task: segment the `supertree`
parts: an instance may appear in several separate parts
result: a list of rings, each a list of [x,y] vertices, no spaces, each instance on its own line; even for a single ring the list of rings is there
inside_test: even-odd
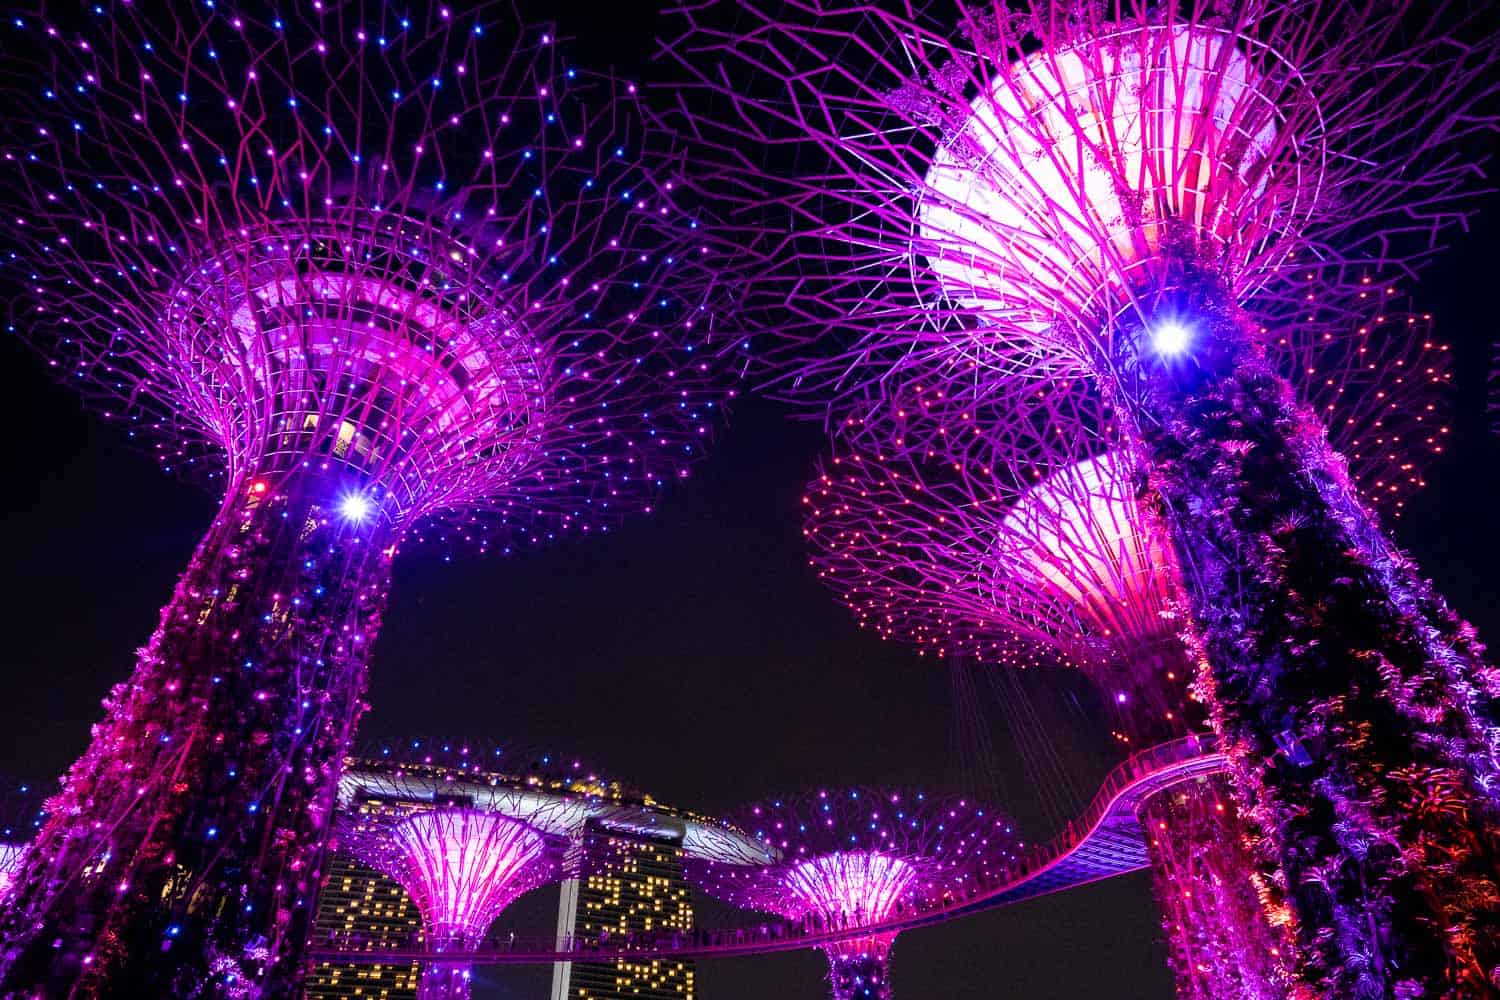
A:
[[[507,786],[476,784],[447,775],[439,781],[398,770],[371,782],[372,771],[354,763],[348,801],[341,810],[338,837],[340,849],[398,882],[412,899],[421,916],[427,947],[436,952],[463,952],[475,948],[500,912],[523,893],[565,875],[567,812],[577,812],[564,797],[540,798],[524,784]],[[469,996],[470,966],[461,962],[430,962],[424,966],[418,996],[425,999]]]
[[[1049,387],[1006,403],[1009,422],[995,425],[984,454],[916,460],[900,452],[884,457],[853,452],[832,462],[808,487],[806,532],[819,575],[869,628],[938,656],[961,656],[1012,668],[1038,666],[1056,658],[1082,669],[1100,690],[1116,740],[1133,748],[1203,730],[1206,714],[1188,690],[1196,670],[1181,640],[1181,575],[1152,514],[1137,503],[1137,475],[1106,405],[1082,380]],[[1185,998],[1285,997],[1289,990],[1287,913],[1267,921],[1256,884],[1265,882],[1248,847],[1250,837],[1222,778],[1167,789],[1145,801],[1140,812],[1179,996]],[[1386,324],[1427,321],[1383,312],[1350,334],[1291,337],[1275,351],[1310,409],[1326,414],[1336,444],[1352,455],[1364,494],[1396,512],[1407,488],[1420,485],[1422,460],[1444,442],[1450,352],[1427,334],[1404,356],[1383,356],[1374,332]]]
[[[737,858],[732,861],[694,860],[687,865],[688,878],[712,895],[735,906],[803,922],[810,930],[834,930],[872,925],[964,895],[985,880],[998,878],[1014,862],[1019,841],[1008,816],[964,799],[929,798],[920,793],[870,789],[807,793],[745,808],[729,817],[730,823],[745,830],[776,855],[774,859]],[[880,931],[844,938],[823,947],[829,961],[832,996],[837,1000],[891,997],[889,963],[896,932]]]
[[[426,963],[418,992],[424,1000],[469,996],[470,968],[461,955],[478,947],[496,917],[520,895],[547,882],[582,876],[607,859],[585,848],[590,831],[618,829],[680,833],[684,856],[730,867],[766,862],[771,853],[736,828],[659,804],[634,789],[547,753],[459,740],[413,740],[394,748],[384,745],[376,758],[350,760],[341,781],[337,827],[338,849],[396,880],[412,899],[421,915],[426,946],[436,954],[451,953],[454,959]]]
[[[3,929],[0,992],[287,995],[317,882],[341,764],[363,706],[368,658],[383,615],[393,559],[405,540],[510,551],[559,536],[605,531],[618,515],[650,509],[659,487],[685,475],[721,399],[710,386],[711,267],[671,178],[684,164],[665,133],[645,127],[634,86],[572,63],[549,28],[524,24],[509,6],[417,4],[401,9],[327,0],[314,4],[126,4],[108,10],[60,3],[8,16],[3,44],[4,182],[14,329],[168,469],[203,478],[224,499],[127,681],[115,689],[23,871]]]
[[[760,294],[780,332],[763,354],[786,374],[788,389],[820,390],[834,418],[868,414],[867,432],[897,448],[907,398],[921,394],[942,436],[959,455],[993,432],[994,398],[1007,387],[1076,378],[1098,386],[1159,502],[1159,517],[1187,586],[1186,630],[1205,666],[1204,687],[1263,857],[1277,868],[1277,895],[1296,912],[1303,978],[1330,995],[1457,996],[1500,987],[1500,731],[1496,725],[1500,681],[1470,627],[1451,612],[1356,496],[1345,461],[1266,355],[1288,325],[1351,320],[1390,279],[1427,259],[1449,225],[1462,220],[1493,123],[1495,39],[1462,5],[1198,0],[1177,4],[1038,0],[1007,6],[960,1],[951,21],[912,3],[737,5],[734,21],[691,7],[691,29],[665,46],[704,84],[680,102],[706,139],[724,147],[722,233],[768,259]]]

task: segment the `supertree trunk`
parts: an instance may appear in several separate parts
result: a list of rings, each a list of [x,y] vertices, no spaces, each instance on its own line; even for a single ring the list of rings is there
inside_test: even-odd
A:
[[[1196,318],[1195,350],[1190,359],[1134,360],[1132,411],[1188,590],[1191,632],[1202,665],[1199,682],[1232,762],[1237,789],[1277,906],[1289,908],[1299,943],[1299,977],[1320,995],[1359,997],[1472,997],[1500,988],[1500,769],[1497,765],[1497,680],[1469,626],[1458,619],[1381,532],[1352,489],[1343,459],[1329,448],[1317,423],[1295,404],[1288,386],[1253,349],[1242,318],[1210,289],[1189,284],[1173,303]]]
[[[429,962],[422,968],[417,994],[418,1000],[468,1000],[471,994],[472,967],[469,963],[456,964],[449,962]]]
[[[1218,776],[1164,790],[1142,804],[1140,819],[1146,831],[1154,889],[1161,913],[1179,1000],[1283,1000],[1289,995],[1291,950],[1268,920],[1253,878],[1255,866],[1225,780]]]
[[[342,502],[333,476],[303,471],[238,479],[183,575],[129,681],[114,690],[88,750],[71,771],[22,873],[5,919],[2,994],[26,996],[289,996],[318,881],[340,766],[364,706],[367,661],[386,601],[396,534],[373,501]]]
[[[892,995],[889,979],[889,960],[893,941],[883,937],[877,937],[839,943],[826,949],[830,967],[830,981],[833,1000],[888,1000]]]
[[[427,962],[422,967],[417,993],[418,1000],[467,1000],[471,995],[472,963],[460,958],[456,961]],[[430,923],[425,917],[429,947],[435,952],[450,956],[475,951],[481,944],[486,927],[475,930],[471,928],[457,930]]]

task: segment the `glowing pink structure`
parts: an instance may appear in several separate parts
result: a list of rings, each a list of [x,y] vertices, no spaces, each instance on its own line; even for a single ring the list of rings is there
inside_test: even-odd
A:
[[[341,846],[366,864],[394,878],[410,896],[421,914],[426,938],[435,952],[462,952],[474,948],[502,910],[525,892],[561,876],[561,853],[554,837],[551,841],[541,830],[486,803],[482,806],[431,801],[361,804],[341,838]],[[468,997],[470,968],[460,963],[429,963],[424,969],[418,995],[424,1000]]]
[[[946,448],[926,397],[908,400],[904,432],[891,449],[874,450],[864,421],[848,420],[851,435],[872,445],[836,460],[810,485],[806,497],[811,564],[868,628],[942,658],[955,655],[1018,667],[1045,665],[1059,656],[1089,673],[1110,701],[1121,706],[1114,737],[1129,748],[1177,737],[1193,713],[1187,690],[1194,672],[1182,641],[1184,597],[1174,554],[1153,513],[1138,503],[1143,473],[1112,408],[1087,381],[1075,379],[994,396],[986,410],[988,435]],[[1363,324],[1338,336],[1327,329],[1296,329],[1270,349],[1277,366],[1293,379],[1301,403],[1327,420],[1330,444],[1348,456],[1362,496],[1397,517],[1425,482],[1423,469],[1446,448],[1452,379],[1452,352],[1430,329],[1431,316],[1383,309]],[[1415,333],[1390,339],[1379,332],[1392,325]]]
[[[15,877],[25,856],[26,845],[5,843],[0,845],[0,903],[8,899],[15,884]]]
[[[621,515],[650,510],[660,487],[685,475],[724,396],[709,387],[711,267],[673,178],[685,166],[662,134],[644,127],[635,87],[570,64],[547,27],[521,24],[506,6],[376,8],[332,0],[293,11],[273,5],[131,4],[99,17],[85,10],[19,16],[7,25],[3,169],[14,323],[67,383],[76,385],[169,470],[205,478],[224,500],[127,682],[113,691],[89,749],[71,771],[55,817],[38,836],[1,929],[0,992],[287,995],[319,873],[340,767],[359,717],[396,551],[406,541],[504,550],[606,530]]]
[[[438,960],[425,963],[418,994],[424,1000],[469,997],[471,966],[464,956],[478,948],[498,915],[523,893],[552,881],[581,877],[606,860],[585,846],[589,832],[630,831],[638,835],[674,835],[686,856],[725,866],[766,862],[767,850],[740,831],[709,819],[663,806],[634,789],[542,754],[529,754],[516,748],[483,748],[469,741],[411,741],[397,750],[383,746],[379,757],[350,760],[340,783],[337,849],[396,880],[409,894],[421,915],[423,944]],[[364,943],[342,936],[330,942],[357,949]]]
[[[1015,860],[1019,844],[1008,817],[961,799],[928,799],[920,794],[865,789],[811,794],[750,807],[730,819],[774,852],[778,860],[746,859],[689,862],[687,876],[716,897],[743,908],[768,912],[815,928],[871,925],[974,888],[979,882],[997,879]],[[890,997],[889,961],[895,933],[874,933],[826,946],[834,1000]]]
[[[579,874],[564,867],[571,846],[581,839],[586,820],[603,802],[622,794],[620,787],[576,768],[536,767],[532,756],[512,748],[485,748],[466,742],[414,740],[394,753],[384,746],[378,758],[349,760],[341,781],[336,838],[338,849],[397,881],[411,898],[421,916],[423,940],[434,953],[453,956],[453,961],[425,963],[417,992],[421,1000],[469,997],[471,965],[461,956],[475,949],[500,913],[523,893],[550,882]]]
[[[1069,379],[1088,383],[1107,407],[1121,447],[1140,463],[1187,590],[1183,624],[1208,668],[1203,687],[1253,825],[1274,911],[1293,915],[1305,987],[1326,995],[1451,995],[1500,989],[1500,679],[1473,635],[1381,532],[1316,415],[1301,405],[1269,351],[1292,326],[1348,328],[1393,275],[1413,268],[1434,251],[1446,226],[1462,219],[1494,122],[1496,38],[1461,5],[1197,0],[1183,4],[1033,0],[1013,8],[960,1],[955,20],[931,18],[919,4],[809,3],[686,10],[692,28],[666,46],[705,86],[680,102],[724,148],[722,236],[764,254],[770,273],[759,289],[776,335],[747,348],[780,370],[788,390],[819,391],[833,423],[860,422],[873,452],[928,449],[963,460],[1012,418],[1003,402]],[[919,396],[932,423],[915,440],[906,423]],[[1041,413],[1034,434],[1056,432]]]

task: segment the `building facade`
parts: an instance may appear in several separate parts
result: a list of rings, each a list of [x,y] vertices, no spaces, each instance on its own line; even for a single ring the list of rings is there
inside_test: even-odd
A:
[[[333,856],[319,899],[312,938],[315,944],[372,949],[410,943],[420,931],[420,917],[410,898],[395,881],[342,855]],[[384,964],[361,964],[318,961],[308,973],[303,995],[306,1000],[343,1000],[356,997],[374,1000],[416,1000],[420,969],[416,963]]]
[[[570,938],[599,943],[634,932],[693,929],[694,913],[691,891],[683,876],[683,832],[667,828],[649,831],[615,828],[592,820],[580,849],[588,853],[590,875],[563,883],[557,931],[560,946]],[[554,968],[552,1000],[690,1000],[696,996],[695,965],[692,961],[647,960],[604,963],[558,963]]]

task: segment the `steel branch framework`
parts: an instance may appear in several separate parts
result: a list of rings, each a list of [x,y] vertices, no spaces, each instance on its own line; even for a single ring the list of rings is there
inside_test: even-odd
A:
[[[5,779],[0,781],[0,905],[7,900],[15,884],[15,879],[29,847],[29,842],[46,818],[46,809],[40,789],[33,783]]]
[[[659,931],[613,938],[606,944],[593,939],[518,938],[491,936],[472,956],[476,964],[529,964],[581,960],[645,960],[681,957],[727,957],[794,950],[930,926],[982,910],[1023,901],[1139,869],[1148,863],[1140,815],[1142,803],[1165,789],[1223,771],[1227,762],[1209,737],[1193,736],[1141,751],[1112,771],[1085,812],[1047,843],[1027,848],[1019,842],[1016,866],[974,879],[963,893],[922,906],[898,908],[895,916],[877,925],[835,926],[819,920],[727,928],[698,928],[691,932]],[[393,947],[389,941],[351,940],[336,948],[313,947],[315,959],[365,964],[425,960],[432,954],[418,944]],[[745,864],[765,864],[772,858],[742,854]]]
[[[1151,510],[1139,503],[1145,477],[1111,408],[1086,380],[1070,379],[991,396],[983,436],[962,444],[964,453],[906,434],[881,451],[854,449],[827,464],[804,495],[812,566],[867,627],[942,658],[958,654],[1012,666],[1034,666],[1057,655],[1086,670],[1121,709],[1117,736],[1140,745],[1179,734],[1191,711],[1184,696],[1193,671],[1179,637],[1185,628],[1182,590],[1174,555]],[[1326,418],[1331,445],[1349,456],[1362,494],[1396,515],[1425,480],[1423,468],[1445,447],[1452,373],[1449,347],[1432,336],[1429,316],[1381,310],[1350,333],[1290,337],[1276,347],[1306,406]],[[920,397],[902,417],[917,434],[934,425]],[[1385,339],[1377,332],[1387,325],[1425,328],[1421,337]],[[1383,352],[1398,343],[1407,347],[1393,355]]]
[[[685,856],[727,871],[771,861],[775,852],[732,825],[659,804],[635,789],[586,770],[577,761],[544,752],[469,740],[417,739],[373,746],[376,756],[348,760],[340,782],[337,848],[397,880],[413,899],[422,918],[422,935],[432,959],[424,964],[419,993],[424,998],[469,996],[470,952],[482,947],[485,933],[500,912],[523,892],[551,881],[584,876],[617,860],[586,846],[590,832],[624,832],[636,837],[671,837]],[[332,939],[312,941],[314,947],[362,945],[346,933],[337,931]]]
[[[857,789],[837,792],[824,791],[749,807],[732,819],[778,855],[774,863],[688,863],[688,876],[716,897],[748,909],[767,911],[812,928],[878,925],[910,911],[969,894],[980,884],[997,878],[1015,863],[1020,843],[1007,816],[965,800],[929,799],[918,793]],[[889,956],[896,934],[882,933],[827,944],[832,994],[837,999],[890,997]]]
[[[951,431],[999,374],[1120,374],[1117,340],[1135,336],[1125,310],[1154,320],[1161,290],[1181,283],[1181,261],[1211,272],[1260,325],[1262,343],[1275,343],[1297,323],[1347,329],[1364,318],[1370,284],[1406,273],[1434,251],[1444,227],[1463,218],[1479,172],[1472,150],[1492,126],[1478,108],[1492,93],[1491,44],[1469,38],[1480,30],[1453,9],[1404,20],[1401,8],[1383,4],[1193,3],[1170,9],[1132,2],[1103,5],[1037,0],[1010,11],[961,1],[954,21],[923,13],[923,5],[818,3],[701,5],[682,12],[688,26],[662,46],[700,85],[683,89],[678,109],[705,144],[717,140],[724,170],[715,177],[720,235],[745,252],[761,251],[766,273],[753,284],[776,335],[761,341],[775,367],[804,396],[816,389],[835,417],[867,411],[869,397],[919,384],[953,390],[941,411]]]

